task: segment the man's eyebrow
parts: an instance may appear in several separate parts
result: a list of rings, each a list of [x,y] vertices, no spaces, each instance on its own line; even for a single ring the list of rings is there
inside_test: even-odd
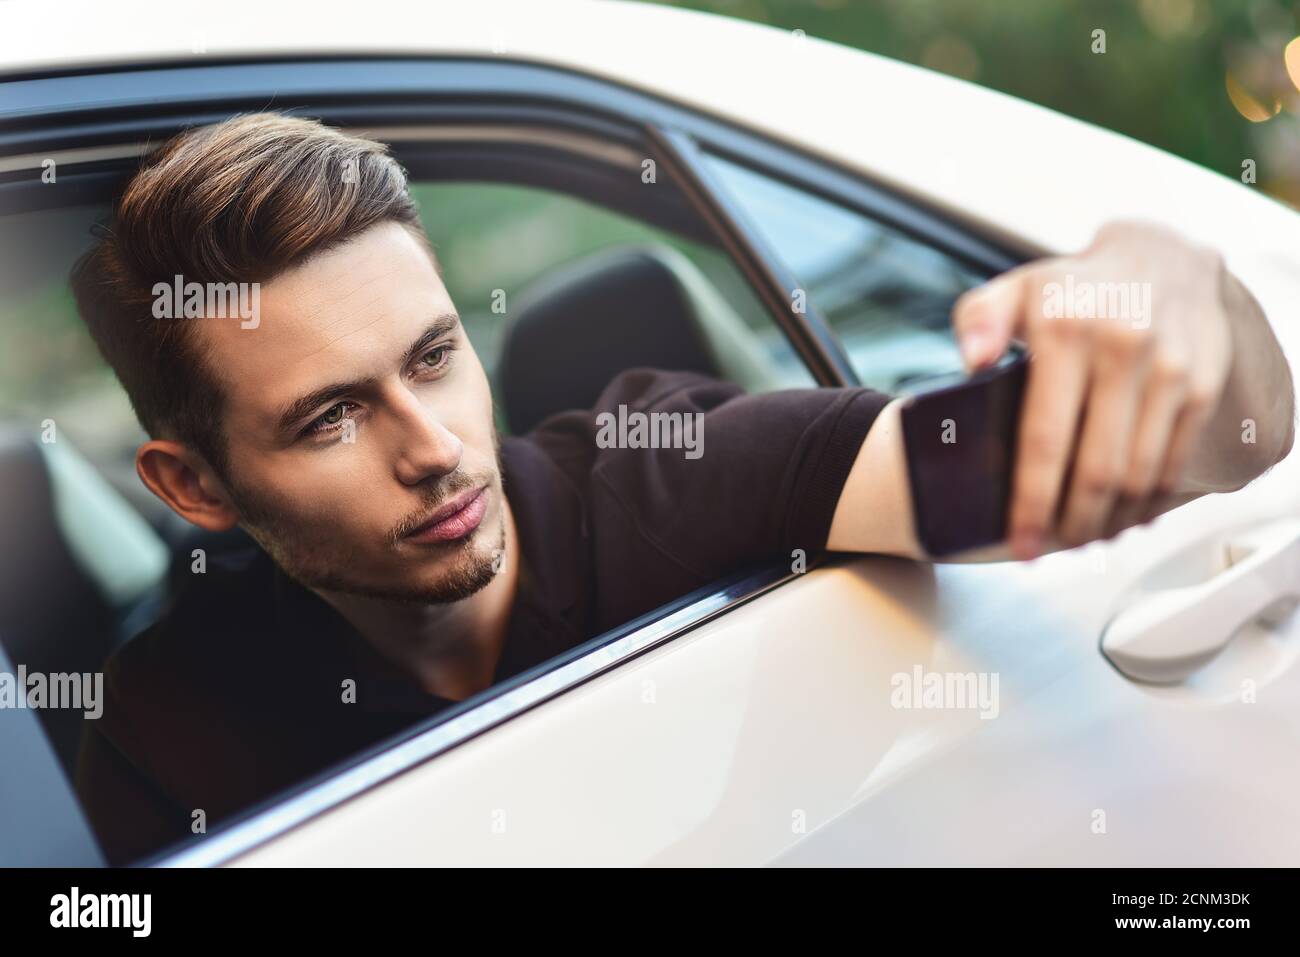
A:
[[[347,382],[330,384],[296,399],[284,406],[278,418],[277,430],[283,434],[293,430],[298,423],[324,404],[361,390],[375,383],[373,376]],[[441,337],[456,329],[460,322],[459,316],[453,312],[437,316],[423,333],[406,351],[401,364],[405,366]]]
[[[438,314],[426,330],[407,350],[403,359],[403,365],[408,364],[422,353],[441,337],[455,330],[460,323],[460,318],[456,313]]]

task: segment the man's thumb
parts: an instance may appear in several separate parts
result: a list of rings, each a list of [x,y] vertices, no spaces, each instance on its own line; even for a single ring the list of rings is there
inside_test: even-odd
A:
[[[1020,322],[1025,277],[1016,270],[1001,275],[980,286],[966,292],[955,302],[953,310],[953,327],[964,365],[969,373],[993,364],[1004,354]]]

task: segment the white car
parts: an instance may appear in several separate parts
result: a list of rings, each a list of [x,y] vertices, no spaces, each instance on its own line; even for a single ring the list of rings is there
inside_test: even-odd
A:
[[[1132,140],[974,85],[809,37],[704,14],[623,2],[441,5],[376,0],[365,8],[230,2],[198,26],[164,4],[0,5],[0,231],[16,255],[5,268],[0,352],[16,337],[14,298],[54,283],[108,192],[145,148],[184,126],[266,108],[300,112],[387,142],[406,169],[449,270],[448,285],[491,372],[510,364],[510,338],[476,302],[498,285],[521,288],[519,313],[580,301],[585,282],[635,261],[676,284],[676,321],[696,331],[717,372],[752,388],[863,383],[886,389],[956,367],[947,311],[958,293],[1025,259],[1079,248],[1110,218],[1150,218],[1215,247],[1263,305],[1290,357],[1300,336],[1300,216],[1246,185]],[[1109,541],[1023,563],[935,566],[872,556],[748,569],[482,694],[434,721],[154,859],[164,865],[1032,865],[1300,865],[1300,615],[1300,489],[1294,455],[1238,493],[1205,497]],[[152,512],[119,461],[132,435],[107,414],[65,453],[39,449],[58,496],[83,502],[82,536],[111,520],[116,543],[68,541],[74,566],[104,595],[116,631],[65,660],[89,661],[146,617],[181,535]],[[30,849],[26,860],[95,860],[65,782],[48,767],[42,819],[64,842]],[[6,587],[0,643],[34,648],[51,636],[8,635],[33,590]],[[507,393],[504,408],[517,429],[560,399]],[[964,707],[926,707],[932,681],[972,692]],[[46,728],[66,769],[75,729]],[[38,424],[36,411],[8,403],[0,417]],[[4,509],[34,512],[6,490]],[[76,539],[65,513],[49,523]]]

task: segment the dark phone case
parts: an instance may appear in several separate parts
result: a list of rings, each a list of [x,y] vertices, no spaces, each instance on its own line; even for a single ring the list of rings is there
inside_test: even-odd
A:
[[[1006,365],[976,374],[962,383],[913,396],[902,407],[901,417],[916,527],[920,543],[930,555],[940,557],[1004,540],[1019,419],[1027,368],[1027,357],[1022,353]],[[950,421],[956,441],[943,441]]]

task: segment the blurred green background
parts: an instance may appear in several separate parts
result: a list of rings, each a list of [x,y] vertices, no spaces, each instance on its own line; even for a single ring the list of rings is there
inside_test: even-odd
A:
[[[671,4],[793,30],[958,76],[1131,136],[1240,180],[1245,159],[1255,160],[1257,188],[1300,208],[1300,2],[1275,0],[899,0],[667,0]],[[1106,30],[1106,54],[1092,53],[1092,30]]]

